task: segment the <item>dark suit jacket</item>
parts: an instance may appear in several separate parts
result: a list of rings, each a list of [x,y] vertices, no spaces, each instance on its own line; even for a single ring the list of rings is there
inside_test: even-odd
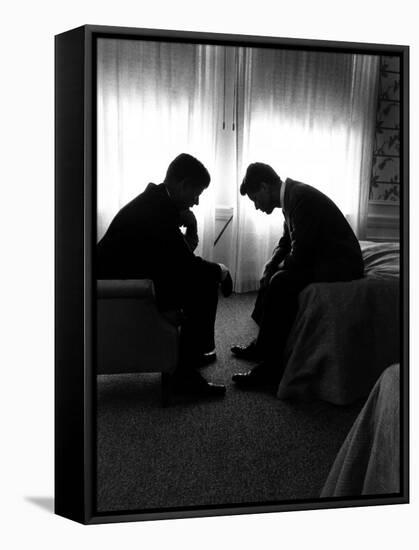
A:
[[[275,262],[282,263],[284,269],[308,273],[311,280],[318,281],[355,279],[363,276],[363,261],[359,243],[351,227],[342,213],[332,200],[318,190],[306,184],[287,178],[286,183],[283,208],[283,212],[285,219],[283,236],[274,252]]]
[[[146,190],[122,208],[115,217],[97,247],[97,278],[113,279],[150,278],[154,282],[158,300],[166,306],[182,307],[183,295],[204,269],[218,281],[221,275],[221,270],[219,265],[195,256],[186,243],[179,227],[179,213],[163,185],[159,185],[149,185]]]

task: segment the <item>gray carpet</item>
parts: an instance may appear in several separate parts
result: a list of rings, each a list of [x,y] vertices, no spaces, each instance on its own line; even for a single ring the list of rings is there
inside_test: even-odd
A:
[[[256,334],[256,327],[250,317],[255,294],[244,294],[220,299],[217,321],[217,363],[200,370],[207,379],[226,383],[227,395],[219,400],[178,403],[167,408],[161,408],[159,374],[98,376],[97,450],[97,507],[99,512],[199,506],[251,504],[317,498],[338,450],[361,407],[360,403],[346,407],[337,407],[323,402],[297,403],[280,401],[274,395],[261,391],[245,392],[235,388],[231,380],[231,373],[250,368],[248,363],[234,359],[229,352],[231,343],[246,343]]]

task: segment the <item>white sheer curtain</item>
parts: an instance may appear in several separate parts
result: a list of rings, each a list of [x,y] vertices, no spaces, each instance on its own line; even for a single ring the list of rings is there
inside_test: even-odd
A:
[[[222,98],[222,86],[220,64],[220,47],[200,45],[112,39],[100,39],[98,43],[97,74],[97,132],[98,140],[97,157],[98,161],[97,198],[97,238],[101,238],[113,217],[121,207],[144,189],[150,181],[157,183],[163,181],[168,164],[180,153],[185,152],[194,155],[205,164],[211,174],[215,173],[215,155],[217,140],[217,127],[220,110],[219,102]],[[194,210],[198,220],[200,243],[197,253],[211,259],[213,251],[214,221],[214,189],[216,182],[212,181],[208,189],[204,191],[200,206]]]
[[[239,50],[239,85],[237,157],[237,191],[236,218],[234,226],[233,252],[235,259],[235,289],[240,292],[256,289],[262,269],[282,231],[283,214],[277,209],[270,217],[255,211],[250,201],[240,196],[238,188],[249,163],[259,161],[269,163],[283,179],[290,177],[315,186],[332,198],[348,218],[358,236],[362,238],[365,230],[375,115],[375,104],[379,57],[359,55],[247,48]]]
[[[196,210],[200,240],[197,253],[208,259],[213,259],[215,195],[219,204],[235,208],[229,265],[235,277],[235,290],[240,292],[257,288],[262,269],[282,231],[282,213],[277,209],[270,217],[255,211],[249,200],[239,195],[239,187],[249,162],[259,161],[269,163],[282,178],[290,177],[314,185],[332,198],[345,214],[359,237],[364,238],[375,118],[375,102],[379,58],[375,56],[253,48],[242,48],[116,39],[99,39],[97,60],[98,178],[97,186],[98,240],[103,235],[113,217],[122,206],[143,190],[150,181],[161,183],[169,162],[182,151],[198,157],[207,167],[212,177],[211,185],[203,194],[200,206]],[[236,131],[232,131],[230,122],[222,131],[222,116],[234,114],[234,102],[237,115]],[[226,59],[238,59],[238,72],[233,65],[223,64]]]

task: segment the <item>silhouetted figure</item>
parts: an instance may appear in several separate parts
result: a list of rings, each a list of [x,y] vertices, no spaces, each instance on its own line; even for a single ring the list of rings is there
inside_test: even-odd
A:
[[[255,208],[269,214],[276,208],[281,208],[285,219],[283,235],[265,267],[252,317],[260,327],[257,339],[246,346],[235,345],[230,350],[239,358],[260,361],[254,368],[247,372],[233,375],[233,379],[240,388],[251,388],[269,385],[277,385],[284,371],[283,354],[285,345],[297,312],[298,296],[303,288],[314,282],[349,281],[363,276],[363,260],[359,243],[345,217],[332,200],[315,188],[288,178],[284,182],[268,164],[254,163],[249,166],[239,191],[254,202]]]
[[[172,380],[172,387],[174,391],[202,396],[224,395],[225,386],[208,383],[195,369],[205,363],[215,360],[214,326],[218,300],[218,290],[220,283],[224,293],[228,294],[231,278],[225,265],[207,261],[193,254],[198,243],[197,222],[190,208],[199,203],[199,198],[210,182],[210,175],[201,162],[188,154],[181,154],[172,161],[168,168],[165,180],[159,185],[149,184],[146,190],[122,208],[115,217],[97,247],[97,278],[124,279],[148,278],[154,281],[157,304],[161,311],[181,310],[180,361]],[[184,235],[181,230],[182,225],[187,228]]]

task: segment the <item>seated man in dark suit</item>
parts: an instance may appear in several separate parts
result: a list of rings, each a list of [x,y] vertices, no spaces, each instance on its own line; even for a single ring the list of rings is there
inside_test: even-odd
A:
[[[181,154],[169,165],[164,182],[158,185],[151,184],[140,194],[118,212],[97,247],[97,277],[111,279],[149,278],[154,282],[157,304],[161,311],[182,310],[179,365],[172,378],[172,387],[174,391],[202,396],[223,395],[226,387],[208,382],[194,369],[215,359],[214,327],[218,298],[218,289],[220,285],[224,295],[231,293],[231,278],[225,265],[206,261],[193,253],[198,243],[197,226],[195,217],[189,208],[199,203],[199,197],[209,184],[211,176],[199,160],[187,154]],[[184,235],[180,226],[187,227]]]
[[[310,283],[352,280],[363,277],[363,261],[359,243],[347,220],[332,200],[318,190],[308,185],[289,179],[283,181],[269,165],[255,162],[249,166],[239,191],[254,202],[255,208],[269,214],[276,208],[281,208],[285,219],[283,235],[265,267],[252,317],[260,327],[256,340],[245,347],[237,345],[231,348],[234,355],[240,358],[261,361],[249,372],[234,374],[233,379],[240,388],[249,388],[278,384],[284,371],[283,354],[288,335],[296,315],[300,291]]]

